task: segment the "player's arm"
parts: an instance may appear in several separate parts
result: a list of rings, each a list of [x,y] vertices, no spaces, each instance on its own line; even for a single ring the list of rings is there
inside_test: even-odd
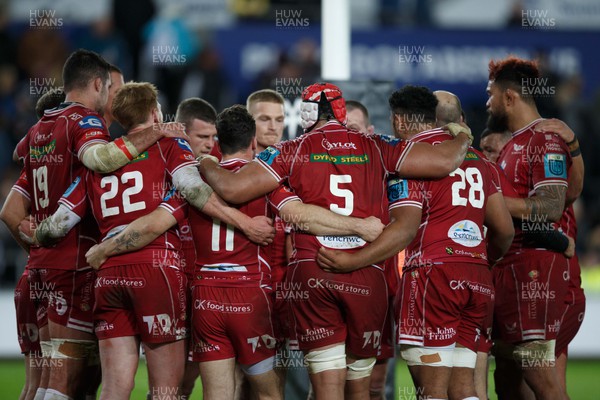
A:
[[[568,258],[574,257],[575,245],[574,239],[555,229],[534,229],[536,228],[522,231],[525,247],[544,248],[555,252],[562,253]]]
[[[164,137],[182,138],[187,139],[186,135],[181,124],[177,123],[168,123],[164,124],[157,124],[141,130],[135,131],[130,131],[127,135],[108,143],[98,144],[94,144],[84,148],[79,157],[81,161],[88,169],[101,173],[107,173],[112,172],[122,167],[159,140]]]
[[[202,212],[227,224],[234,226],[244,233],[244,235],[254,243],[265,246],[272,243],[275,234],[275,230],[272,219],[265,216],[250,217],[237,209],[229,206],[218,196],[213,192],[202,209]]]
[[[433,179],[441,178],[446,176],[460,166],[473,139],[468,128],[455,124],[451,124],[445,127],[455,138],[436,145],[435,146],[427,143],[414,143],[405,159],[401,164],[397,172],[403,177],[410,178]]]
[[[384,226],[378,218],[372,216],[365,219],[345,216],[340,215],[319,206],[304,203],[298,199],[293,201],[289,201],[280,208],[279,213],[283,221],[298,226],[314,235],[357,235],[366,241],[372,242],[382,233]]]
[[[19,234],[19,227],[22,221],[28,220],[29,215],[30,203],[30,199],[15,190],[11,190],[8,195],[0,211],[0,218],[4,223],[17,243],[26,251],[29,252],[29,244],[22,239]]]
[[[562,215],[565,205],[565,200],[567,187],[562,185],[545,185],[537,188],[534,195],[527,198],[505,197],[506,205],[512,217],[524,220],[529,220],[533,217],[546,218],[551,222],[558,222]]]
[[[251,200],[270,192],[279,186],[278,180],[257,162],[250,162],[237,171],[233,172],[222,168],[212,160],[203,157],[200,161],[200,170],[203,176],[208,183],[221,198],[230,203],[235,204],[240,204]]]
[[[211,217],[216,218],[239,229],[252,241],[258,244],[267,244],[272,242],[275,231],[272,225],[272,221],[265,217],[259,217],[251,218],[240,211],[227,205],[218,195],[214,193],[211,187],[204,182],[195,166],[186,166],[176,170],[173,174],[173,183],[189,204]]]
[[[97,270],[110,256],[136,251],[146,246],[177,223],[177,219],[172,213],[161,207],[157,207],[154,211],[135,220],[126,226],[126,228],[117,234],[92,247],[86,254],[86,259],[89,265]]]
[[[46,247],[53,245],[69,233],[69,232],[76,224],[80,222],[81,217],[76,213],[63,204],[59,204],[58,209],[50,216],[39,223],[30,236],[27,231],[29,222],[25,221],[21,222],[20,237],[31,245],[36,245]]]
[[[514,237],[514,228],[511,216],[504,201],[505,199],[501,192],[497,192],[488,197],[486,206],[484,223],[487,228],[487,233],[486,237],[488,258],[490,266],[496,263],[509,249]]]
[[[406,206],[394,208],[390,210],[391,221],[378,238],[374,241],[357,252],[351,253],[343,251],[320,248],[318,254],[317,261],[322,268],[329,272],[337,272],[342,273],[351,272],[371,265],[380,262],[398,254],[402,250],[414,239],[421,221],[422,211],[420,207]]]
[[[536,125],[535,130],[542,132],[550,132],[558,134],[563,141],[568,145],[572,159],[572,163],[568,173],[568,187],[566,195],[566,207],[570,205],[580,196],[583,189],[584,179],[584,163],[579,143],[575,134],[567,124],[558,119],[545,119]]]

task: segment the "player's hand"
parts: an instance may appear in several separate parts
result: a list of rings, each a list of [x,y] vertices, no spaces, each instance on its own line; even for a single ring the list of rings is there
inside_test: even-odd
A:
[[[172,122],[167,123],[156,123],[153,125],[153,129],[158,130],[164,137],[171,138],[179,138],[189,140],[189,136],[185,132],[185,127],[182,123]]]
[[[562,140],[566,143],[572,142],[575,138],[575,134],[571,128],[567,124],[562,121],[558,119],[553,118],[543,120],[537,124],[534,129],[537,132],[549,132],[554,133],[560,136]]]
[[[108,258],[105,253],[102,249],[101,245],[96,244],[91,248],[88,251],[85,255],[87,263],[94,269],[97,270],[106,260]]]
[[[470,129],[466,124],[462,123],[461,124],[455,123],[450,123],[441,127],[441,129],[446,131],[455,137],[460,133],[462,132],[462,133],[466,134],[469,139],[469,144],[472,144],[474,139]]]
[[[273,220],[265,216],[257,216],[250,219],[250,223],[246,226],[242,227],[243,233],[253,242],[262,246],[266,246],[273,242],[273,239],[275,235],[275,229],[273,225]]]
[[[200,163],[204,160],[206,159],[211,161],[217,164],[219,164],[219,159],[216,157],[212,155],[208,154],[201,154],[197,156],[196,160]]]
[[[356,234],[366,241],[371,242],[375,240],[382,232],[385,226],[378,217],[371,216],[363,219],[359,224],[358,222],[357,230]]]
[[[570,258],[572,258],[575,254],[575,242],[573,238],[569,236],[567,236],[569,243],[568,247],[567,248],[564,252],[565,257]]]
[[[317,259],[317,263],[324,271],[334,273],[347,273],[359,269],[359,266],[354,263],[355,257],[350,253],[338,250],[332,250],[321,247],[318,252]]]
[[[30,246],[39,246],[35,237],[35,230],[37,227],[34,220],[32,216],[28,216],[20,222],[19,227],[19,235],[22,240]]]

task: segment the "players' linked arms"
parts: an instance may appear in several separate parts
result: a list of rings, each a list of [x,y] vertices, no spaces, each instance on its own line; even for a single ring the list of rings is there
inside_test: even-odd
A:
[[[250,162],[239,170],[235,172],[224,169],[214,162],[207,158],[203,158],[200,163],[200,170],[204,178],[220,197],[229,203],[236,204],[242,204],[274,190],[279,186],[279,182],[264,168],[257,162]]]
[[[494,265],[497,261],[501,259],[508,250],[514,237],[514,229],[513,222],[505,201],[506,198],[499,191],[488,197],[487,203],[485,207],[485,218],[484,223],[488,228],[486,237],[487,245],[487,254],[490,267]]]
[[[49,217],[40,222],[31,233],[32,225],[23,220],[19,228],[21,238],[26,241],[31,245],[38,245],[44,247],[48,247],[54,245],[68,233],[81,219],[77,214],[67,208],[64,204],[60,204],[58,209]]]
[[[150,243],[177,223],[176,218],[169,212],[161,207],[159,207],[150,213],[135,220],[129,224],[119,233],[105,240],[101,243],[92,247],[86,254],[86,259],[89,265],[97,269],[105,262],[108,257],[116,255],[135,251],[141,249]]]
[[[410,207],[399,207],[391,210],[392,222],[384,229],[382,234],[373,242],[355,253],[350,253],[342,251],[322,248],[319,251],[317,261],[321,268],[328,272],[341,273],[351,272],[371,265],[380,262],[398,254],[402,250],[411,243],[417,233],[421,218],[421,209],[417,207]]]
[[[366,241],[371,242],[379,236],[385,227],[382,223],[380,219],[372,216],[364,219],[345,216],[340,215],[319,206],[304,203],[300,200],[286,202],[280,209],[280,215],[283,221],[294,225],[294,228],[316,235],[357,235]]]
[[[275,234],[275,230],[272,219],[265,216],[257,216],[252,218],[235,208],[231,207],[224,202],[216,193],[212,193],[208,200],[202,209],[202,212],[227,224],[236,227],[245,234],[248,239],[257,244],[265,246],[272,243]]]
[[[505,199],[509,210],[512,217],[527,220],[532,220],[533,218],[546,220],[550,222],[558,222],[562,215],[565,205],[565,200],[567,187],[558,185],[544,185],[535,190],[535,195],[531,197],[522,199],[520,198],[512,198],[508,197]]]
[[[453,140],[448,140],[439,144],[434,146],[427,143],[415,143],[402,164],[398,173],[405,178],[436,179],[445,177],[458,168],[463,161],[469,146],[470,140],[467,135],[463,133],[459,133]]]
[[[13,237],[22,248],[28,252],[30,244],[22,238],[20,237],[19,228],[20,224],[24,221],[29,222],[29,216],[30,200],[15,190],[11,190],[8,195],[4,203],[0,212],[0,218],[5,224]]]

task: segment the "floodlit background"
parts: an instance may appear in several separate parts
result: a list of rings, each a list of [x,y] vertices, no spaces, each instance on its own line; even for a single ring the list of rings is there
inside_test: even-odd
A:
[[[123,70],[126,80],[151,81],[159,87],[165,119],[172,121],[177,104],[186,97],[199,96],[211,102],[218,111],[235,103],[245,103],[246,96],[254,90],[270,87],[286,97],[286,138],[299,135],[299,96],[305,86],[321,79],[322,14],[318,0],[0,0],[0,201],[4,200],[20,170],[10,159],[14,146],[36,120],[33,109],[38,98],[50,88],[61,86],[61,68],[69,53],[80,47],[96,51]],[[359,99],[367,105],[378,133],[390,134],[387,95],[408,82],[451,91],[461,98],[469,125],[477,136],[484,128],[488,60],[514,54],[539,60],[548,91],[537,101],[543,117],[557,117],[567,122],[579,137],[586,166],[586,181],[582,197],[577,204],[579,232],[577,245],[588,303],[586,319],[570,353],[574,357],[600,358],[600,345],[595,334],[600,325],[600,159],[600,52],[600,3],[596,0],[349,0],[351,28],[350,81],[340,83],[347,99]],[[18,248],[2,224],[0,230],[0,357],[18,357],[18,349],[11,292],[26,263],[26,254]],[[115,137],[122,133],[114,124],[110,131]]]

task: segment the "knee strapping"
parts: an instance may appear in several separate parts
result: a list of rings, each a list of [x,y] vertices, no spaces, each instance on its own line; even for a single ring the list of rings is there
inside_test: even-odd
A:
[[[65,395],[58,391],[53,389],[46,389],[44,400],[73,400],[72,398],[66,395]]]
[[[253,376],[262,374],[273,370],[275,361],[275,357],[273,356],[266,359],[251,365],[240,365],[243,372],[247,375]]]
[[[352,380],[364,378],[370,376],[376,361],[376,357],[370,357],[372,358],[359,359],[347,365],[348,369],[347,373],[346,380]]]
[[[513,353],[513,358],[517,361],[538,361],[555,362],[555,340],[535,340],[515,345]]]
[[[467,348],[463,347],[455,347],[453,354],[453,367],[475,368],[477,357],[477,353]]]
[[[52,355],[52,342],[50,341],[40,341],[40,347],[42,355],[42,357],[46,358],[50,358]]]
[[[342,369],[346,368],[346,363],[345,344],[340,344],[324,350],[313,350],[308,352],[305,356],[305,361],[308,365],[309,374],[314,374],[329,370]]]
[[[421,366],[444,367],[453,367],[454,350],[454,345],[443,347],[431,347],[411,346],[403,345],[401,348],[401,357],[406,361],[408,366]]]
[[[52,339],[52,358],[57,359],[81,359],[98,357],[98,346],[96,341],[90,340],[64,339]]]

